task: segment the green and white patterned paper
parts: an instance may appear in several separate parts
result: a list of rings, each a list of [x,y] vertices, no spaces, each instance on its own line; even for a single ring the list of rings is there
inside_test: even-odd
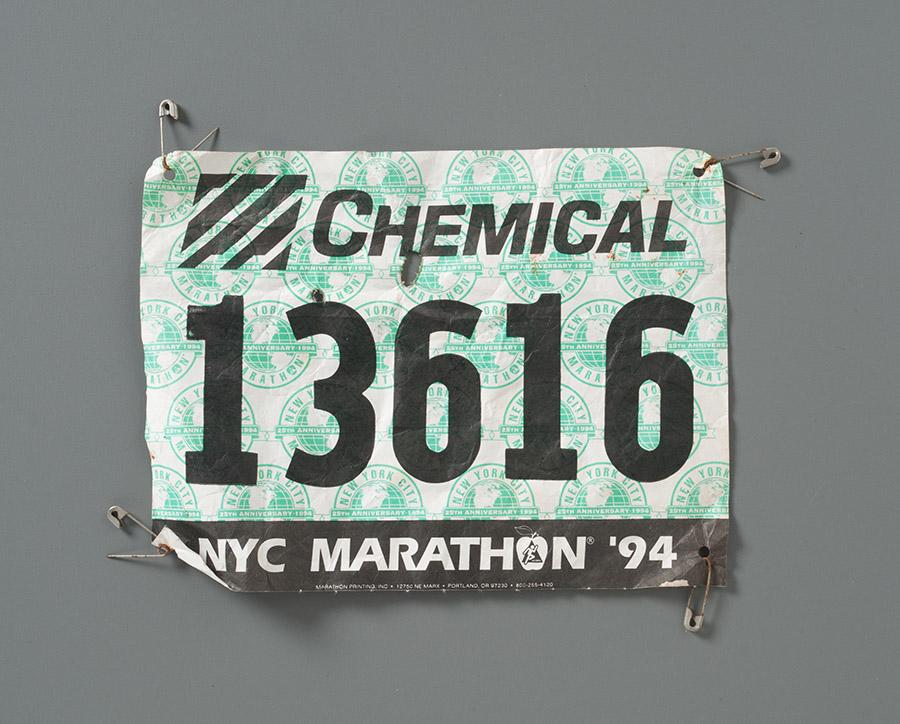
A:
[[[582,535],[593,577],[542,574],[520,566],[495,574],[508,583],[549,580],[549,587],[639,586],[695,583],[705,568],[692,556],[699,543],[718,550],[717,581],[724,582],[724,548],[729,506],[728,358],[724,189],[718,165],[697,176],[708,155],[692,148],[590,148],[490,151],[350,152],[173,152],[166,158],[175,175],[169,180],[159,159],[148,170],[144,184],[140,282],[140,310],[147,388],[146,438],[152,464],[154,526],[183,559],[233,588],[247,590],[297,590],[313,587],[304,578],[289,579],[294,566],[309,570],[307,537],[367,529],[376,538],[402,532],[425,541],[449,521],[476,536],[494,535],[495,527],[476,532],[482,523],[527,525],[535,535]],[[693,377],[693,439],[687,460],[665,478],[649,482],[629,478],[612,463],[606,447],[607,337],[613,318],[631,301],[652,295],[671,297],[695,305],[685,332],[650,327],[642,336],[641,353],[669,352],[685,360]],[[481,390],[481,445],[470,467],[449,481],[419,480],[398,461],[392,442],[396,333],[411,309],[434,300],[456,300],[481,311],[472,337],[440,332],[431,336],[430,356],[455,353],[476,366]],[[336,419],[315,405],[314,383],[335,373],[340,357],[334,338],[320,334],[297,341],[286,314],[319,296],[357,311],[372,332],[376,353],[376,375],[364,393],[375,413],[374,449],[367,467],[352,479],[332,488],[309,485],[286,477],[295,449],[322,456],[332,449],[340,433]],[[256,455],[256,484],[188,484],[186,453],[203,449],[206,342],[187,337],[189,307],[214,306],[227,297],[241,297],[244,323],[239,448]],[[524,338],[506,335],[508,304],[534,304],[548,294],[560,297],[560,438],[562,447],[577,451],[577,475],[565,480],[509,479],[505,472],[506,451],[524,446]],[[304,187],[258,217],[237,242],[189,268],[184,264],[221,231],[234,231],[276,181],[240,198],[219,216],[209,209],[228,203],[231,186],[247,175],[306,178]],[[621,579],[609,571],[627,561],[610,540],[631,530],[653,544],[654,521],[690,521],[679,535],[690,537],[671,568],[641,560],[638,578]],[[219,539],[265,538],[275,529],[286,543],[266,554],[284,568],[287,584],[272,583],[278,575],[254,575],[255,552],[244,567],[217,548]],[[652,450],[660,443],[661,407],[667,404],[657,384],[640,387],[637,437],[642,448]],[[453,253],[422,256],[420,274],[409,287],[399,281],[406,250],[421,251],[427,214],[445,206],[435,244]],[[448,444],[448,389],[435,384],[428,390],[426,439],[435,452]],[[596,251],[622,202],[636,202],[641,216],[635,229],[632,214],[618,231],[642,235],[643,250],[619,241],[608,251]],[[506,218],[511,225],[503,247],[490,254],[483,232],[471,243],[473,210],[490,205],[498,231]],[[271,250],[234,262],[243,249],[265,235],[299,199],[295,217]],[[360,191],[372,200],[369,214],[345,201],[323,222],[323,201],[339,189]],[[337,248],[366,235],[359,252],[346,256],[324,256],[313,243],[317,220]],[[684,241],[684,251],[649,251],[656,220],[667,208],[666,239]],[[418,208],[408,239],[386,235],[380,253],[371,253],[379,227],[402,224]],[[439,566],[420,573],[399,572],[396,588],[416,588],[425,575],[441,583]],[[205,213],[212,220],[204,234],[184,247],[189,224]],[[571,214],[568,232],[557,233],[564,204],[592,203]],[[357,572],[335,573],[342,584],[373,578],[365,564]],[[215,176],[219,183],[200,193],[201,180]],[[521,228],[511,221],[528,206]],[[453,580],[468,580],[456,565]]]

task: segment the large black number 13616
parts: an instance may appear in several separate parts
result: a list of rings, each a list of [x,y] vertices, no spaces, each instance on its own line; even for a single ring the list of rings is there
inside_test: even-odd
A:
[[[606,340],[605,446],[611,463],[626,476],[642,482],[657,481],[675,473],[689,457],[693,438],[693,376],[685,360],[670,352],[642,353],[642,334],[648,328],[665,328],[683,335],[695,305],[670,296],[653,295],[630,301],[614,316]],[[445,332],[471,338],[482,311],[461,301],[435,300],[413,307],[401,321],[395,337],[393,445],[396,458],[409,475],[426,482],[441,483],[462,475],[476,459],[481,443],[481,388],[478,370],[471,361],[457,354],[430,355],[431,334]],[[287,472],[288,479],[319,487],[339,486],[353,479],[366,468],[373,452],[376,426],[375,411],[364,393],[376,377],[376,349],[372,333],[359,313],[341,303],[323,302],[299,306],[286,313],[297,341],[318,334],[331,336],[338,345],[339,364],[332,376],[314,382],[314,406],[333,415],[339,425],[339,438],[331,451],[318,456],[296,448]],[[203,450],[187,452],[186,473],[189,484],[256,484],[257,455],[241,450],[241,412],[244,297],[227,295],[218,305],[188,307],[187,338],[205,341],[205,366]],[[506,336],[524,339],[524,430],[522,447],[506,449],[506,477],[513,479],[565,480],[577,477],[577,451],[561,447],[560,392],[561,295],[545,294],[532,304],[508,304]],[[650,451],[638,442],[639,390],[647,380],[659,386],[661,396],[659,444]],[[428,388],[441,383],[448,391],[448,433],[446,447],[436,452],[426,443],[426,408]]]

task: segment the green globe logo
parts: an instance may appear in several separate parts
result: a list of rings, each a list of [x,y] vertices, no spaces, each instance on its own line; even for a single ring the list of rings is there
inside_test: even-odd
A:
[[[418,204],[426,190],[421,179],[421,172],[411,156],[403,152],[359,152],[351,155],[340,172],[338,188],[349,188],[364,191],[372,198],[373,212],[367,218],[373,222],[379,206],[389,206],[392,210],[392,219],[403,215],[405,207]]]
[[[537,512],[532,491],[526,481],[506,479],[502,466],[484,464],[472,468],[462,477],[455,481],[449,493],[447,506],[444,510],[445,517],[474,519],[481,518],[503,518],[536,516]]]
[[[365,483],[355,490],[350,500],[350,507],[362,510],[368,510],[377,509],[383,511],[405,511],[407,506],[404,494],[396,485],[390,482],[376,480]]]
[[[727,301],[723,298],[704,298],[696,302],[694,313],[684,335],[671,334],[666,348],[685,358],[692,370],[696,382],[702,385],[717,386],[727,383]]]
[[[314,183],[312,170],[305,156],[299,152],[279,151],[257,151],[243,154],[231,165],[230,174],[247,174],[270,175],[278,176],[292,174],[307,174],[307,186],[304,190],[305,195],[308,190],[310,184]]]
[[[470,353],[469,357],[482,373],[488,374],[494,377],[498,374],[512,367],[518,360],[518,354],[521,344],[506,336],[506,321],[504,317],[497,315],[484,316],[483,314],[475,333],[475,349]]]
[[[153,508],[162,514],[158,516],[154,513],[153,517],[167,518],[173,513],[180,513],[182,509],[181,501],[181,497],[173,488],[168,485],[160,484],[153,484]]]
[[[519,379],[523,371],[522,342],[520,338],[508,337],[506,333],[506,305],[493,302],[482,302],[477,305],[482,311],[474,332],[473,339],[465,339],[456,335],[451,335],[445,347],[445,352],[459,354],[473,362],[479,371],[483,388],[496,388],[508,385]]]
[[[598,432],[592,420],[590,411],[584,398],[570,386],[563,384],[560,389],[560,421],[561,447],[576,449],[579,453],[585,450],[591,439],[597,437]],[[523,435],[524,418],[523,395],[520,391],[512,400],[506,409],[500,429],[500,433],[509,448],[521,448],[524,442]]]
[[[638,413],[638,441],[641,447],[647,450],[655,450],[659,445],[661,433],[661,398],[659,387],[652,383],[645,383],[640,390]],[[693,411],[693,423],[694,445],[692,449],[692,454],[696,451],[701,441],[707,437],[708,432],[699,403],[695,399]]]
[[[311,404],[305,406],[298,417],[297,426],[297,436],[301,447],[311,454],[324,454],[330,451],[337,442],[340,432],[339,426],[335,418],[328,413],[314,408]]]
[[[669,238],[686,241],[685,251],[675,252],[634,252],[626,245],[618,245],[609,258],[609,268],[622,288],[633,298],[650,294],[665,294],[682,297],[692,289],[702,273],[708,271],[707,265],[702,258],[696,239],[685,226],[671,219],[669,225]],[[643,223],[644,239],[650,239],[654,222],[652,218]]]
[[[690,507],[706,508],[727,506],[728,502],[728,487],[726,482],[719,480],[712,480],[697,484],[687,496],[685,500],[686,505]]]
[[[606,185],[615,187],[627,181],[628,177],[624,166],[613,158],[608,156],[598,154],[585,158],[576,168],[573,174],[572,182],[588,187],[581,198],[594,201],[600,205],[605,206],[605,191],[595,187]],[[591,185],[596,188],[590,189]]]
[[[361,291],[372,272],[372,268],[367,257],[356,255],[345,257],[326,256],[315,251],[313,241],[314,225],[309,225],[295,232],[290,241],[291,253],[284,275],[285,282],[292,294],[303,303],[311,302],[313,290],[318,290],[324,293],[325,300],[345,303]],[[329,240],[336,245],[342,245],[348,243],[353,230],[339,224],[331,223]]]
[[[339,488],[332,510],[332,518],[387,519],[424,518],[424,510],[420,493],[416,485],[401,471],[388,465],[370,465],[358,478],[345,484]]]
[[[726,364],[722,358],[722,351],[727,348],[727,336],[725,319],[720,315],[707,314],[701,316],[692,324],[688,334],[688,340],[706,346],[699,349],[692,355],[698,364],[709,370],[722,370]]]
[[[244,355],[248,365],[257,370],[271,374],[286,367],[291,358],[288,352],[292,351],[296,341],[287,323],[276,317],[258,317],[246,326],[244,336]]]
[[[575,291],[569,291],[567,296],[571,296],[583,286],[592,267],[589,261],[562,254],[554,248],[546,256],[534,257],[522,255],[517,258],[511,255],[505,263],[501,263],[501,271],[505,271],[504,267],[519,273],[516,277],[506,279],[511,284],[516,284],[512,289],[522,296],[521,290],[523,286],[528,291],[524,294],[529,300],[536,299],[542,294],[562,292],[571,286]]]
[[[600,369],[604,367],[606,358],[605,349],[605,342],[610,320],[599,318],[593,318],[580,325],[575,335],[574,345],[576,357],[584,364],[595,369]]]
[[[576,255],[562,254],[554,247],[552,237],[547,240],[548,247],[542,255],[512,254],[510,245],[505,248],[499,264],[499,271],[509,287],[518,297],[529,303],[536,301],[542,293],[559,293],[564,301],[572,298],[582,290],[594,268],[594,264],[590,256],[586,254]],[[574,244],[580,242],[580,237],[573,227],[569,231],[568,240]],[[529,225],[529,238],[533,238],[534,224]]]
[[[203,395],[203,383],[198,383],[187,388],[175,397],[169,410],[164,435],[175,453],[183,462],[186,451],[198,451],[203,449],[204,414]],[[246,397],[242,397],[241,418],[241,449],[246,452],[250,449],[259,432],[252,410]]]
[[[357,310],[365,320],[371,332],[375,342],[376,354],[376,375],[372,387],[376,389],[390,388],[393,384],[394,343],[397,330],[405,312],[401,305],[389,301],[373,301],[360,306]]]
[[[575,499],[575,505],[593,508],[617,506],[629,506],[631,502],[630,496],[624,487],[613,481],[602,480],[589,482],[582,487]]]
[[[708,462],[697,465],[682,476],[673,491],[668,511],[669,517],[695,517],[706,518],[727,517],[729,504],[729,467],[727,463],[719,462]]]
[[[518,180],[513,169],[501,159],[495,158],[483,158],[472,163],[462,174],[462,183],[471,187],[472,191],[463,194],[468,204],[492,204],[504,208],[508,207],[513,201],[514,195],[501,189],[510,187]],[[498,188],[496,192],[492,190]]]
[[[160,178],[145,181],[142,202],[142,222],[145,226],[157,228],[173,225],[185,219],[191,214],[193,207],[193,200],[200,174],[199,165],[191,154],[174,152],[168,156],[168,163],[175,176],[171,179],[166,179],[161,175],[162,169],[160,165]]]
[[[445,290],[453,286],[459,279],[459,275],[455,268],[456,264],[447,257],[436,257],[435,260],[427,259],[428,263],[421,265],[420,272],[415,281],[415,285],[421,288],[426,295],[436,296]]]
[[[243,371],[243,380],[253,387],[271,388],[284,386],[296,379],[306,368],[312,355],[316,353],[315,343],[308,339],[301,341],[296,340],[286,316],[291,307],[287,304],[278,302],[261,302],[247,306],[245,313]]]
[[[615,300],[598,299],[584,303],[571,312],[564,321],[561,337],[561,351],[562,359],[567,369],[580,380],[592,386],[603,386],[605,382],[606,350],[606,339],[610,323],[623,305]]]
[[[178,490],[168,482],[155,481],[153,485],[152,497],[153,503],[153,515],[154,519],[178,518],[191,509],[185,506],[185,499],[183,491]],[[191,501],[191,507],[196,508],[196,501]]]
[[[414,283],[408,286],[399,282],[403,262],[406,257],[401,256],[402,248],[398,245],[389,270],[390,277],[395,280],[406,297],[416,304],[435,299],[449,299],[464,300],[474,287],[483,270],[482,264],[477,256],[446,256],[428,257],[424,259]],[[455,243],[460,247],[463,241],[462,234],[453,239],[441,238],[440,243]],[[421,234],[421,228],[417,235]]]
[[[339,438],[340,428],[336,419],[328,412],[315,408],[313,401],[313,385],[307,385],[296,392],[287,402],[282,411],[276,433],[288,455],[293,455],[294,450],[299,448],[310,454],[323,455],[331,451]]]
[[[471,509],[506,509],[518,507],[518,501],[515,492],[506,482],[498,480],[487,480],[478,482],[469,488],[462,500],[463,507]]]
[[[701,151],[692,149],[684,149],[674,156],[669,168],[665,185],[666,191],[671,194],[675,206],[687,217],[701,224],[713,224],[725,222],[725,199],[721,164],[715,164],[707,168],[699,177],[695,169],[702,169],[709,156]]]
[[[198,519],[200,515],[196,495],[192,489],[178,472],[165,466],[154,464],[152,472],[153,481],[152,494],[152,516],[154,520],[161,519]]]
[[[284,469],[274,465],[258,465],[257,485],[253,486],[232,485],[227,487],[223,494],[218,517],[223,518],[251,520],[255,519],[280,520],[311,518],[313,514],[304,487],[297,483],[286,479]]]
[[[556,516],[566,518],[593,519],[644,518],[650,517],[650,509],[647,503],[644,488],[638,483],[625,477],[609,463],[603,462],[588,465],[580,469],[576,479],[566,482],[561,492]]]
[[[190,369],[201,350],[201,343],[185,340],[186,313],[178,306],[162,300],[149,300],[141,303],[141,332],[144,349],[144,366],[148,386],[152,388],[164,387],[182,378]]]
[[[226,295],[244,295],[253,284],[260,270],[259,262],[255,257],[237,269],[226,269],[222,268],[243,246],[238,244],[234,246],[222,255],[210,257],[194,268],[181,268],[180,264],[211,238],[225,228],[225,224],[219,224],[186,250],[182,250],[184,234],[180,235],[175,241],[171,249],[165,271],[178,291],[193,304],[212,305],[217,303]]]
[[[638,198],[640,190],[648,187],[642,166],[636,155],[627,149],[607,148],[576,148],[569,151],[560,161],[553,190],[562,203],[577,200],[588,200],[596,203],[607,211],[622,200]],[[598,219],[583,222],[589,225],[602,225],[605,221]]]
[[[513,203],[529,201],[538,192],[530,168],[522,155],[514,151],[465,151],[457,155],[451,163],[443,190],[444,195],[455,204],[493,204],[496,212],[505,213]]]
[[[393,160],[386,158],[374,158],[365,162],[361,167],[358,173],[358,179],[372,197],[374,206],[384,205],[391,206],[394,210],[403,205],[406,198],[407,180],[402,168]]]

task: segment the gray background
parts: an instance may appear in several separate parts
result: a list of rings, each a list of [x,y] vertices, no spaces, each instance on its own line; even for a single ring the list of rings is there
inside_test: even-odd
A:
[[[894,721],[898,709],[897,534],[897,323],[899,241],[895,224],[900,153],[896,137],[899,9],[896,3],[592,2],[175,2],[7,3],[0,10],[0,219],[2,479],[0,497],[0,719],[4,722],[301,722]],[[214,125],[222,126],[216,149],[411,149],[601,145],[685,145],[720,153],[778,144],[789,160],[773,173],[748,163],[728,168],[729,176],[769,197],[766,203],[729,191],[731,342],[733,369],[733,586],[714,593],[707,632],[700,638],[681,631],[684,591],[483,595],[233,595],[171,560],[139,564],[108,561],[104,554],[144,548],[145,537],[114,530],[103,517],[112,501],[149,517],[150,481],[142,432],[144,395],[136,294],[143,170],[158,153],[156,105],[165,96],[181,103],[187,120],[168,132],[171,146],[189,147]]]

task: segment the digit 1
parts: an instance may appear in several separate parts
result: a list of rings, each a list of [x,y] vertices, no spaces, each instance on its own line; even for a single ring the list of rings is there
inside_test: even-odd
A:
[[[570,480],[577,477],[577,450],[561,448],[561,384],[560,361],[561,296],[557,294],[544,294],[533,304],[509,304],[507,310],[507,336],[524,338],[523,406],[524,410],[524,440],[522,449],[506,449],[506,477],[514,479]]]
[[[243,318],[244,301],[242,296],[225,296],[219,304],[212,306],[188,306],[187,339],[205,340],[205,359],[203,405],[203,450],[186,452],[186,479],[189,484],[255,485],[257,480],[257,454],[241,451],[241,429]]]

